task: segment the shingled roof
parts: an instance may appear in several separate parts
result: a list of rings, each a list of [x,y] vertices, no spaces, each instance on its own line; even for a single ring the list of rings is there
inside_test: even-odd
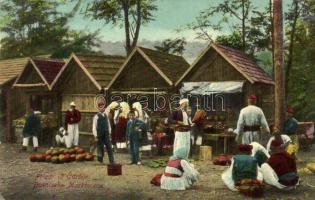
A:
[[[176,82],[183,74],[189,67],[189,63],[181,56],[174,55],[165,53],[159,51],[146,48],[142,47],[136,47],[129,56],[123,65],[109,84],[108,88],[109,87],[112,87],[111,86],[119,76],[127,65],[128,63],[135,54],[138,53],[161,75],[169,85],[174,85]]]
[[[36,65],[36,66],[49,84],[50,84],[53,82],[57,75],[58,74],[65,63],[63,60],[43,59],[34,58],[33,61]]]
[[[56,59],[44,58],[37,57],[35,58],[30,58],[27,63],[23,66],[23,70],[20,73],[13,86],[16,87],[32,87],[43,86],[47,86],[49,90],[52,90],[51,85],[54,80],[61,69],[62,67],[65,63],[63,60]],[[28,83],[21,82],[21,77],[22,77],[24,73],[22,73],[30,67],[32,67],[37,73],[41,79],[42,79],[43,83],[30,84]]]
[[[63,72],[70,62],[70,60],[74,60],[82,69],[87,75],[99,90],[104,87],[108,87],[107,86],[120,67],[126,58],[122,56],[110,55],[87,54],[81,54],[73,53],[70,58],[68,62],[63,68],[57,76],[56,80],[54,81],[52,86],[54,86]]]
[[[249,81],[252,83],[258,82],[259,83],[274,84],[274,82],[272,78],[261,68],[255,63],[253,59],[243,52],[232,48],[217,44],[211,44],[191,66],[179,80],[176,84],[177,85],[181,82],[186,75],[190,72],[192,68],[194,68],[197,64],[207,52],[211,49],[213,49],[218,53],[229,63],[240,73]]]
[[[1,86],[9,81],[13,80],[15,78],[20,74],[23,69],[29,58],[20,58],[16,59],[12,59],[4,60],[0,60],[0,86]]]

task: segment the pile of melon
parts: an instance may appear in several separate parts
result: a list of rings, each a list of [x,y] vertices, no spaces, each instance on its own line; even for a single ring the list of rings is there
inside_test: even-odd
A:
[[[29,157],[30,161],[33,162],[48,162],[56,164],[61,163],[67,163],[75,161],[81,162],[79,161],[93,161],[94,157],[92,153],[86,153],[83,148],[77,147],[73,149],[59,148],[54,148],[47,150],[45,154],[34,154]]]

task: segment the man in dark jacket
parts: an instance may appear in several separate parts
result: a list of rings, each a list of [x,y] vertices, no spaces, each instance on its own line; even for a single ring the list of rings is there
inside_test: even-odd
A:
[[[40,113],[35,111],[31,108],[29,110],[29,114],[26,119],[22,134],[23,136],[23,144],[22,151],[26,151],[29,141],[29,140],[32,136],[33,144],[33,148],[35,152],[37,151],[38,147],[38,136],[42,130],[41,128],[41,124],[40,120],[36,114]]]
[[[108,119],[105,113],[105,104],[101,101],[98,105],[99,112],[94,116],[93,121],[93,129],[92,127],[93,132],[97,145],[97,154],[98,154],[97,158],[100,163],[103,163],[104,151],[104,146],[105,144],[106,148],[108,155],[109,161],[111,164],[114,163],[114,159],[111,142],[110,143],[109,128]]]

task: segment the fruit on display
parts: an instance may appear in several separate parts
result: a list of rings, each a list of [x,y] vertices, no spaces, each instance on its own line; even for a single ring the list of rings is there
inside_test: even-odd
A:
[[[69,148],[71,149],[63,148],[52,148],[46,151],[45,154],[41,154],[37,153],[30,156],[29,159],[32,162],[42,162],[61,163],[67,163],[75,161],[81,162],[82,161],[93,161],[95,156],[91,153],[85,153],[85,149],[78,147],[75,148]]]
[[[307,169],[313,173],[315,173],[315,163],[308,163],[306,166]]]
[[[85,154],[77,154],[76,157],[76,161],[80,162],[85,160]]]
[[[36,162],[37,160],[36,155],[31,155],[29,158],[30,161],[32,162]]]
[[[46,155],[45,158],[46,163],[47,162],[51,162],[51,160],[52,156],[50,155]]]
[[[59,157],[57,156],[52,156],[51,161],[51,162],[55,164],[59,163]]]
[[[88,161],[93,161],[94,159],[94,157],[92,153],[87,153],[85,156],[85,160]]]

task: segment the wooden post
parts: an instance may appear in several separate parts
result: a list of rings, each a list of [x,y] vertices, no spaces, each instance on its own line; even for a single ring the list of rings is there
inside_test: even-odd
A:
[[[11,90],[12,89],[8,88],[6,90],[6,96],[5,94],[6,100],[6,113],[5,117],[6,123],[6,142],[13,142],[14,138],[12,134],[12,123],[11,106],[12,108],[11,103]]]
[[[284,73],[284,57],[283,52],[284,54],[283,41],[283,19],[282,0],[273,0],[273,44],[274,68],[275,90],[275,125],[278,127],[282,130],[284,120],[285,108],[285,84],[284,78],[285,80]]]

